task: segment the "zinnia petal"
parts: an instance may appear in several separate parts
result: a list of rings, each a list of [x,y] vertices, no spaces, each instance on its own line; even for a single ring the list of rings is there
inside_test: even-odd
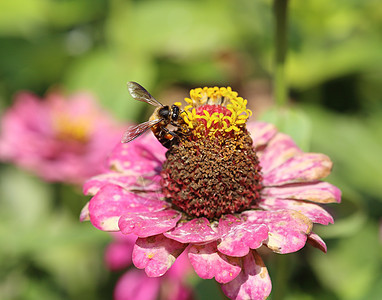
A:
[[[162,276],[172,265],[175,261],[178,256],[183,252],[187,245],[178,242],[167,238],[162,235],[158,235],[145,238],[138,238],[133,251],[133,262],[136,267],[141,269],[145,269],[146,274],[150,277],[155,277]]]
[[[321,238],[321,237],[316,234],[317,233],[311,232],[308,236],[308,241],[313,247],[317,248],[325,253],[327,252],[327,247],[325,243]]]
[[[262,195],[266,197],[268,196],[270,197],[288,199],[302,200],[306,200],[319,203],[332,203],[337,202],[338,204],[341,200],[341,191],[336,187],[330,183],[318,181],[319,182],[310,182],[306,184],[301,184],[291,185],[276,187],[265,187],[262,191]]]
[[[264,241],[268,239],[268,227],[264,224],[251,224],[243,222],[242,220],[234,216],[230,215],[226,215],[219,219],[219,225],[218,229],[221,236],[221,242],[218,243],[218,249],[220,252],[230,256],[241,257],[247,255],[251,249],[255,249],[260,247]]]
[[[317,153],[304,153],[299,155],[298,155],[291,158],[277,168],[273,170],[269,173],[264,173],[263,180],[263,184],[266,186],[278,185],[276,186],[293,183],[312,181],[315,181],[328,176],[330,172],[332,167],[332,163],[330,159],[326,155]]]
[[[282,253],[282,254],[294,252],[299,250],[304,246],[307,239],[307,234],[311,233],[312,223],[307,217],[302,214],[292,210],[266,211],[254,210],[256,211],[246,211],[241,214],[247,216],[247,223],[266,224],[269,229],[269,239],[265,243],[271,250],[277,253]]]
[[[137,239],[137,237],[133,235],[125,235],[118,232],[111,233],[114,238],[113,242],[112,242],[107,246],[104,257],[107,267],[111,270],[121,270],[128,267],[132,262],[132,253],[135,242]]]
[[[249,132],[252,138],[253,142],[253,144],[255,148],[266,144],[275,136],[277,132],[277,128],[272,124],[264,122],[260,122],[259,121],[255,122],[251,122],[247,123],[247,129]]]
[[[160,185],[154,181],[135,176],[122,174],[123,173],[111,172],[101,174],[93,177],[85,182],[83,187],[83,191],[85,195],[95,195],[99,190],[99,189],[108,184],[118,185],[122,187],[128,187],[128,189],[147,189],[158,190],[160,189]]]
[[[165,236],[169,238],[177,241],[183,243],[203,243],[210,242],[216,240],[220,237],[218,233],[212,228],[209,221],[205,218],[192,219],[192,220],[185,223],[180,223],[176,228],[171,231],[164,233]]]
[[[134,140],[127,144],[118,144],[112,152],[109,158],[109,164],[112,170],[113,169],[129,175],[136,175],[138,176],[142,174],[155,172],[157,173],[161,170],[161,166],[165,158],[164,153],[165,155],[166,149],[151,135],[145,135],[138,140]]]
[[[243,268],[241,273],[233,280],[227,283],[222,285],[222,289],[226,296],[231,299],[240,300],[262,300],[267,298],[271,291],[272,286],[270,278],[267,269],[264,264],[261,258],[256,251],[251,251],[248,255],[243,258]]]
[[[132,269],[125,273],[118,281],[115,288],[114,293],[114,300],[156,300],[160,289],[161,279],[157,278],[148,278],[144,272],[140,270]]]
[[[143,197],[125,190],[122,187],[114,185],[106,185],[91,199],[89,204],[90,220],[95,227],[105,231],[119,231],[118,223],[119,219],[123,214],[131,212],[151,212],[163,210],[167,206],[165,202],[151,199],[147,197]]]
[[[88,221],[90,220],[89,207],[89,201],[82,209],[80,215],[80,220],[81,222]]]
[[[285,199],[269,198],[264,198],[257,204],[262,208],[269,211],[281,209],[289,209],[297,211],[303,214],[309,218],[313,223],[317,223],[327,225],[334,222],[333,217],[323,208],[316,204],[303,201],[289,200]]]
[[[297,146],[290,136],[282,133],[278,133],[269,143],[265,149],[261,152],[259,152],[260,162],[264,174],[268,173],[285,162],[292,157],[302,152]]]
[[[119,220],[118,224],[120,229],[123,234],[128,234],[133,233],[139,237],[147,237],[159,234],[167,231],[175,227],[177,223],[181,217],[181,213],[174,210],[161,210],[163,211],[149,212],[128,213],[123,215]]]
[[[190,261],[196,272],[201,278],[206,279],[211,279],[215,277],[215,280],[220,283],[226,283],[231,281],[240,273],[241,269],[238,258],[229,257],[217,251],[216,242],[215,242],[204,245],[194,245],[189,248],[188,252],[188,256]]]

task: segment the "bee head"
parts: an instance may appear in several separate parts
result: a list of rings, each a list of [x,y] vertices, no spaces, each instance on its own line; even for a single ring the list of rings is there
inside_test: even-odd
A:
[[[178,117],[179,118],[180,109],[177,105],[173,104],[175,105],[172,105],[171,109],[172,113],[171,114],[171,118],[173,121],[177,121]]]

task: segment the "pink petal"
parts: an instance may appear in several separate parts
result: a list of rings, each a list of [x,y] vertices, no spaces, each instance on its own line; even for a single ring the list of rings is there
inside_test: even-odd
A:
[[[163,210],[169,206],[164,201],[151,199],[147,197],[143,197],[125,190],[119,186],[115,185],[106,185],[89,201],[89,214],[91,223],[98,229],[106,231],[119,231],[118,222],[120,217],[125,214],[131,212],[153,212]]]
[[[267,269],[264,264],[261,258],[256,251],[251,251],[248,255],[243,258],[243,267],[242,271],[235,279],[228,283],[222,284],[222,289],[224,293],[229,299],[242,300],[262,300],[267,298],[271,292],[272,286],[270,278]]]
[[[312,245],[313,247],[317,248],[323,252],[326,253],[327,251],[327,247],[325,243],[321,238],[321,237],[316,234],[313,232],[311,232],[308,236],[308,243]]]
[[[190,275],[194,276],[195,274],[193,271],[192,265],[190,263],[186,251],[184,251],[176,260],[175,262],[163,277],[161,277],[161,290],[160,299],[167,300],[188,300],[195,299],[193,291],[187,284],[190,278]]]
[[[88,221],[90,220],[89,209],[89,202],[87,202],[85,206],[82,209],[80,215],[80,220],[81,222]]]
[[[113,169],[128,175],[136,175],[152,173],[159,173],[161,169],[162,164],[165,159],[165,153],[167,149],[161,145],[155,137],[151,133],[140,137],[128,143],[122,144],[118,144],[111,154],[109,160],[109,166]]]
[[[177,223],[181,217],[181,213],[171,209],[164,210],[155,212],[148,212],[128,213],[123,215],[119,220],[118,224],[120,229],[123,234],[128,234],[133,233],[139,237],[147,237],[159,234],[167,231],[175,227]]]
[[[277,128],[272,124],[269,123],[256,121],[257,122],[248,122],[247,125],[247,129],[250,134],[253,141],[254,148],[267,144],[272,137],[274,137],[277,132]]]
[[[311,201],[319,203],[332,203],[337,202],[338,204],[341,200],[341,191],[336,187],[330,183],[318,181],[305,184],[290,185],[286,186],[276,187],[265,187],[261,192],[264,197],[270,197],[287,199],[304,200]]]
[[[197,219],[193,219],[185,223],[178,223],[177,227],[171,231],[164,233],[165,236],[171,239],[178,241],[182,243],[203,243],[210,242],[216,240],[220,237],[216,231],[212,228],[209,222],[206,218],[199,218]]]
[[[251,211],[246,211],[242,213],[242,217],[247,217],[247,222],[258,224],[266,224],[269,229],[269,236],[268,241],[264,242],[272,251],[283,254],[297,251],[306,245],[307,235],[311,232],[312,226],[312,222],[305,216],[295,211],[291,210],[265,211],[253,210]]]
[[[285,162],[292,157],[302,152],[297,146],[290,136],[282,133],[278,133],[269,143],[262,153],[259,153],[260,161],[264,175],[268,173]]]
[[[132,269],[124,274],[118,281],[115,288],[114,293],[114,300],[153,300],[157,299],[160,291],[160,287],[162,280],[159,278],[149,278],[144,272],[140,270]]]
[[[302,182],[315,181],[325,177],[329,175],[332,167],[332,163],[330,159],[324,154],[312,153],[303,153],[290,159],[280,166],[268,173],[264,173],[263,178],[263,186],[281,185],[285,184]]]
[[[240,273],[241,269],[238,259],[229,257],[222,254],[217,251],[216,242],[214,242],[204,245],[194,245],[189,248],[188,255],[189,259],[197,274],[203,279],[211,279],[215,277],[215,280],[220,283],[226,283],[231,281]]]
[[[316,204],[303,201],[295,200],[291,200],[272,198],[264,198],[258,203],[259,207],[270,211],[286,209],[294,210],[308,217],[313,223],[317,223],[327,225],[330,223],[334,223],[333,217],[323,208]]]
[[[167,277],[174,280],[179,280],[179,278],[183,278],[191,273],[193,273],[193,268],[189,260],[187,251],[184,251],[176,260],[172,267],[170,268],[166,274]]]
[[[240,219],[231,215],[226,215],[219,219],[219,233],[221,236],[221,241],[218,245],[218,249],[220,252],[230,256],[239,257],[245,256],[249,253],[250,249],[254,249],[258,248],[262,245],[264,241],[268,239],[268,227],[264,224],[255,224],[245,223]]]
[[[138,237],[131,235],[125,235],[116,232],[114,235],[119,234],[119,235],[113,242],[108,245],[106,249],[104,258],[107,266],[110,270],[120,270],[126,268],[131,265],[132,261],[132,253],[135,242]]]
[[[116,172],[109,172],[99,175],[95,176],[86,181],[83,187],[83,191],[85,195],[95,195],[99,190],[99,189],[108,184],[118,185],[127,189],[132,190],[137,189],[141,189],[160,190],[159,182],[155,181],[155,177],[146,177],[134,175],[134,176]]]
[[[138,238],[135,246],[133,252],[133,262],[136,267],[141,269],[145,269],[146,274],[150,277],[155,277],[162,276],[172,265],[175,261],[178,256],[183,252],[187,245],[178,242],[167,238],[162,235],[159,235],[146,238]]]

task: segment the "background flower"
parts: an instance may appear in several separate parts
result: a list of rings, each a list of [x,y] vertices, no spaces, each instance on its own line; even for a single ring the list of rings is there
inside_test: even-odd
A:
[[[0,139],[0,159],[14,163],[37,174],[45,180],[80,184],[87,178],[101,172],[104,168],[104,160],[120,137],[124,130],[122,126],[117,124],[109,115],[100,108],[92,96],[83,93],[74,95],[67,99],[57,92],[48,94],[43,100],[30,93],[24,92],[17,95],[14,104],[4,115],[1,122],[2,128]]]

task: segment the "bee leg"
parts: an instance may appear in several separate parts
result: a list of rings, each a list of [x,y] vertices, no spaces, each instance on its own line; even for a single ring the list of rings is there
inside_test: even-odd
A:
[[[172,138],[166,138],[169,140],[173,140],[175,138],[179,138],[178,133],[177,133],[173,131],[168,130],[170,129],[164,128],[163,127],[163,131],[165,131],[166,135],[168,134],[172,136]]]
[[[167,148],[170,148],[172,145],[177,144],[178,144],[179,140],[179,138],[178,134],[174,132],[167,129],[168,128],[163,128],[164,136],[164,142],[162,142],[162,145]]]
[[[173,132],[180,137],[183,136],[183,137],[186,136],[190,135],[192,133],[189,131],[184,129],[184,126],[178,126],[178,128],[177,132]]]
[[[185,131],[183,127],[184,127],[185,124],[180,124],[177,122],[170,121],[171,125],[172,125],[177,128],[177,132],[169,131],[170,134],[180,136],[178,137],[183,136],[185,136],[186,135],[184,131]]]

